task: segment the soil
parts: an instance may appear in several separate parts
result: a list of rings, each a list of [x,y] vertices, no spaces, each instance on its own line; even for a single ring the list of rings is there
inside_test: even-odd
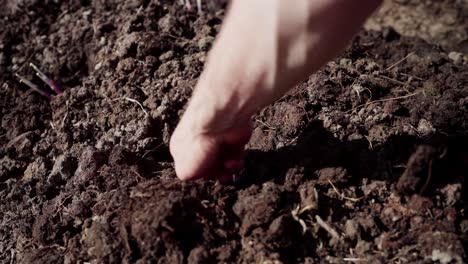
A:
[[[353,262],[386,263],[463,263],[467,261],[468,229],[467,206],[468,142],[468,61],[462,41],[452,47],[433,38],[428,43],[419,36],[383,25],[379,31],[361,31],[343,54],[254,117],[255,130],[248,146],[245,169],[237,182],[226,185],[213,181],[180,182],[176,178],[167,143],[203,67],[207,52],[220,28],[226,4],[214,1],[203,3],[203,15],[184,9],[181,3],[162,3],[158,1],[34,1],[0,0],[0,200],[0,263],[346,263]],[[63,89],[64,93],[49,100],[18,82],[13,73],[18,73],[45,88],[27,65],[34,62]],[[458,10],[467,17],[463,1],[439,1],[438,7]]]
[[[456,51],[468,53],[468,16],[468,5],[466,0],[444,0],[440,1],[424,0],[383,0],[383,4],[376,14],[366,23],[366,29],[381,30],[386,27],[392,27],[403,35],[406,36],[421,38],[428,42],[437,44],[449,51]]]

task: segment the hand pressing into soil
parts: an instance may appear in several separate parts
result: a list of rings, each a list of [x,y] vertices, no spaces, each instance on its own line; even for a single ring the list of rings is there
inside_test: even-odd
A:
[[[252,131],[250,121],[251,116],[261,108],[273,102],[299,82],[315,71],[339,52],[347,43],[381,1],[375,0],[350,1],[346,0],[252,0],[248,1],[237,0],[232,2],[221,31],[208,57],[208,61],[195,89],[186,111],[171,138],[170,150],[175,162],[176,175],[183,180],[202,178],[217,178],[223,181],[229,181],[243,166],[244,145],[248,142]]]

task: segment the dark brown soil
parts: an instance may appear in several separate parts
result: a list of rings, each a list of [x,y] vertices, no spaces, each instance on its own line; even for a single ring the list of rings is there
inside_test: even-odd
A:
[[[254,117],[255,127],[241,180],[231,185],[222,185],[213,181],[180,182],[175,177],[172,161],[168,151],[168,141],[202,69],[207,52],[220,26],[225,5],[204,2],[205,13],[201,16],[183,9],[181,4],[161,4],[157,1],[30,1],[0,0],[0,249],[0,263],[297,263],[340,263],[359,262],[382,263],[462,263],[467,261],[468,228],[467,209],[468,138],[468,61],[465,54],[455,57],[446,50],[417,38],[404,37],[391,28],[361,32],[343,55],[306,80],[277,102]],[[34,62],[66,91],[50,101],[19,83],[12,74],[19,73],[40,84],[27,65]]]

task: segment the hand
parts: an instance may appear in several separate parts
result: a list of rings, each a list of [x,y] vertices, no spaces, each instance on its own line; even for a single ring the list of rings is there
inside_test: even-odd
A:
[[[251,123],[247,122],[236,127],[232,127],[215,133],[196,131],[197,128],[191,127],[181,122],[177,128],[171,139],[170,146],[171,153],[174,158],[176,171],[177,176],[182,180],[189,180],[201,178],[216,178],[222,182],[229,182],[233,180],[233,175],[238,173],[243,167],[244,151],[244,147],[251,135],[252,131]]]
[[[360,27],[367,17],[378,5],[381,0],[361,0],[358,5],[354,1],[342,0],[253,0],[249,1],[232,1],[222,29],[209,54],[207,64],[198,82],[186,111],[175,131],[170,141],[170,150],[175,162],[177,176],[183,180],[202,178],[217,178],[223,181],[227,181],[242,168],[244,147],[251,135],[250,117],[261,108],[279,98],[289,89],[318,69],[341,50]]]

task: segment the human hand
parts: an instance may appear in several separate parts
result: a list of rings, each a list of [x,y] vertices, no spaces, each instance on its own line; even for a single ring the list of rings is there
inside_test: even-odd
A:
[[[319,68],[342,49],[370,14],[378,5],[381,0],[360,0],[358,5],[354,1],[340,0],[289,0],[253,0],[249,1],[232,1],[221,31],[209,54],[207,64],[198,82],[186,111],[175,131],[170,141],[170,150],[175,162],[176,175],[183,180],[202,178],[217,178],[223,181],[227,181],[242,168],[244,147],[251,135],[250,117],[261,108],[281,97],[285,92]]]
[[[191,120],[184,119],[188,121],[182,121],[177,128],[171,139],[170,146],[171,153],[174,158],[176,171],[177,176],[182,180],[189,180],[201,178],[208,178],[217,179],[222,182],[229,182],[233,180],[233,175],[237,174],[244,166],[244,147],[251,135],[252,131],[251,123],[249,121],[234,127],[230,127],[220,131],[198,131],[198,126],[193,127],[189,125]],[[191,119],[191,117],[186,118]]]

